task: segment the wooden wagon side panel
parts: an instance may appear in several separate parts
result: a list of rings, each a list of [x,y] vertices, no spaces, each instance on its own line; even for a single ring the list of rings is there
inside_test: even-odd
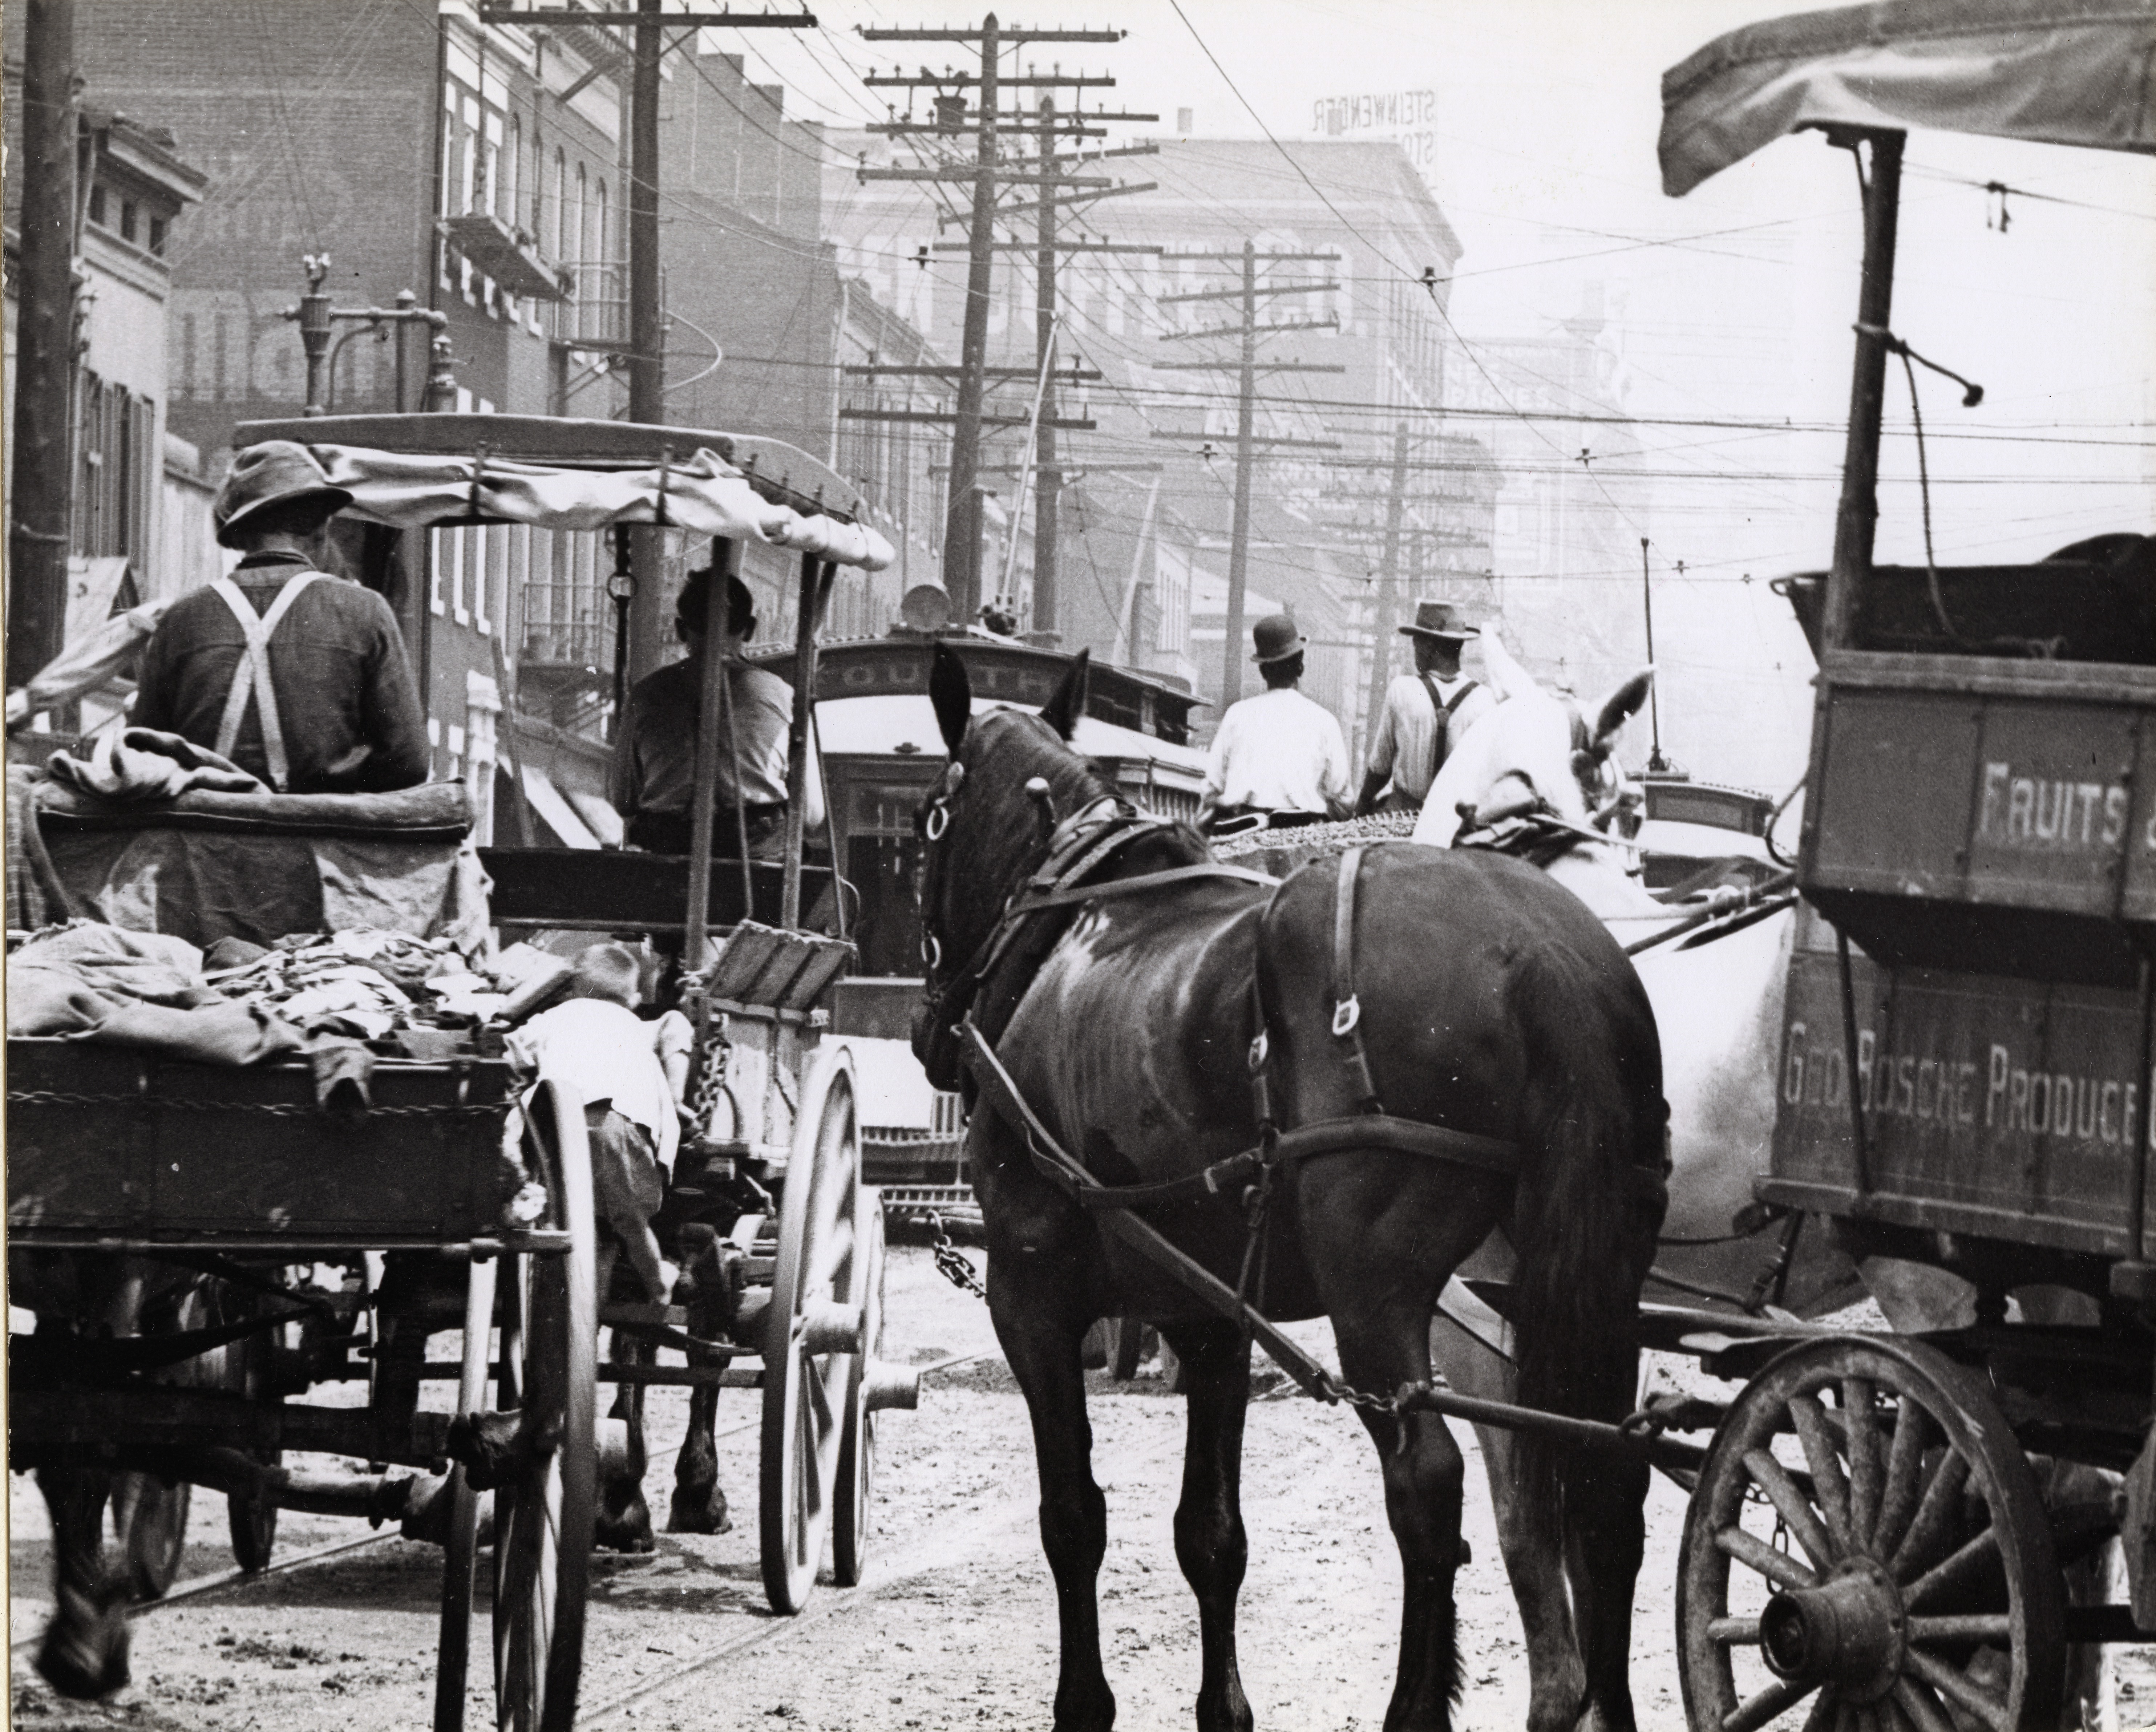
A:
[[[1820,923],[1807,919],[1807,938],[1793,957],[1776,1081],[1779,1105],[1768,1197],[1834,1215],[2114,1257],[2129,1253],[2133,1144],[2141,1101],[2139,1007],[2133,991],[1927,969],[1887,969],[1858,954],[1851,958],[1856,1027],[1855,1087],[1866,1135],[1861,1174],[1854,1133],[1840,968]]]
[[[162,1240],[459,1241],[494,1231],[521,1176],[502,1151],[511,1076],[504,1062],[379,1063],[371,1078],[372,1111],[353,1115],[317,1110],[311,1072],[305,1064],[232,1067],[166,1062],[71,1041],[10,1041],[8,1214],[11,1232],[88,1232]]]

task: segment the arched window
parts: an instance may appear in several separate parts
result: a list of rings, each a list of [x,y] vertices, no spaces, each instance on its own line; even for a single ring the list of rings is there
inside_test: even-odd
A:
[[[580,162],[577,166],[575,177],[576,190],[573,218],[572,240],[575,258],[580,261],[590,258],[586,230],[588,217],[588,198],[586,167]]]
[[[597,261],[609,259],[608,201],[606,182],[601,180],[597,182],[594,208],[594,220],[590,256]]]

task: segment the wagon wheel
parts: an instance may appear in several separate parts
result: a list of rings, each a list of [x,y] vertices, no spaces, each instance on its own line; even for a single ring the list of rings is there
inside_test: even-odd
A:
[[[2062,1591],[2050,1533],[2029,1465],[1982,1382],[1925,1344],[1888,1338],[1837,1337],[1810,1342],[1782,1354],[1741,1394],[1717,1435],[1688,1508],[1680,1562],[1676,1612],[1685,1701],[1692,1732],[1747,1732],[1766,1726],[1820,1732],[1904,1724],[1922,1732],[1987,1726],[2001,1732],[2056,1725],[2064,1666]]]
[[[463,1463],[454,1463],[445,1494],[449,1501],[444,1543],[444,1563],[434,1724],[435,1732],[464,1732],[479,1524],[479,1494],[470,1486]],[[473,1260],[469,1267],[457,1411],[459,1415],[483,1411],[494,1354],[492,1339],[500,1262]]]
[[[765,1329],[759,1513],[762,1575],[769,1603],[783,1615],[799,1611],[813,1591],[831,1517],[843,1430],[850,1362],[860,1355],[864,1308],[839,1297],[850,1293],[860,1175],[851,1058],[841,1046],[818,1050],[803,1086],[781,1208],[773,1286]]]
[[[855,1586],[861,1580],[870,1547],[875,1449],[876,1412],[870,1405],[870,1365],[880,1354],[884,1324],[885,1237],[881,1194],[875,1187],[858,1186],[854,1218],[855,1236],[845,1298],[865,1306],[861,1352],[849,1358],[846,1371],[844,1417],[837,1469],[833,1534],[834,1576],[839,1586]]]
[[[125,1550],[131,1593],[138,1602],[162,1599],[177,1579],[184,1550],[192,1488],[184,1480],[168,1484],[153,1474],[131,1471],[116,1477],[112,1495],[114,1529]]]
[[[503,1277],[500,1406],[526,1414],[526,1433],[542,1441],[526,1464],[495,1489],[494,1619],[497,1724],[516,1732],[567,1732],[573,1722],[581,1663],[595,1506],[596,1304],[593,1222],[589,1159],[583,1111],[573,1093],[543,1084],[528,1108],[527,1155],[544,1174],[550,1203],[545,1226],[570,1235],[567,1252],[508,1258]]]

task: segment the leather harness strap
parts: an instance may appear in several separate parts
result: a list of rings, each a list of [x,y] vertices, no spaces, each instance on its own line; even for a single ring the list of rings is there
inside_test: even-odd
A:
[[[1353,965],[1354,920],[1358,885],[1366,847],[1358,845],[1345,851],[1339,861],[1335,901],[1332,979],[1334,1006],[1331,1032],[1347,1044],[1343,1056],[1352,1096],[1362,1113],[1383,1113],[1369,1066],[1367,1050],[1360,1025],[1360,1005],[1354,989]]]
[[[290,767],[271,673],[270,640],[298,597],[324,574],[307,570],[291,578],[282,586],[266,613],[259,616],[238,585],[229,578],[220,578],[210,586],[225,603],[243,632],[244,649],[228,694],[213,749],[222,757],[230,758],[251,696],[258,711],[270,783],[277,792],[289,791]]]

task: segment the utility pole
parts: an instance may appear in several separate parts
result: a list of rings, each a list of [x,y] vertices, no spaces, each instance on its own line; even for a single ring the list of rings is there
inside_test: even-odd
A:
[[[1655,662],[1652,609],[1651,579],[1649,562],[1650,539],[1643,536],[1640,539],[1646,659],[1651,667]],[[1651,747],[1647,768],[1658,773],[1669,767],[1662,752],[1659,726],[1659,677],[1649,684],[1649,694],[1650,710]]]
[[[1105,177],[1062,180],[1052,160],[1030,172],[1020,166],[1006,169],[1000,162],[999,136],[1003,121],[1021,118],[999,107],[1004,87],[1112,86],[1112,77],[1032,74],[1005,77],[999,59],[1006,48],[1040,42],[1116,43],[1127,33],[1117,29],[1004,29],[992,12],[978,28],[861,28],[864,41],[978,42],[981,58],[978,74],[870,75],[862,81],[870,86],[977,88],[980,95],[973,119],[978,146],[970,172],[923,167],[859,170],[861,181],[971,179],[972,201],[968,230],[968,278],[952,450],[942,578],[957,619],[971,624],[983,603],[980,564],[982,499],[978,482],[993,260],[998,193],[1002,185],[1021,182],[1043,186],[1041,203],[1051,208],[1059,202],[1047,183],[1104,192],[1111,185]],[[873,129],[892,136],[957,130],[942,118],[929,126],[896,121]],[[1045,108],[1041,127],[1045,157],[1057,130],[1052,107]],[[1057,422],[1045,409],[1040,429],[1051,441]],[[875,418],[874,411],[856,413],[852,419]]]
[[[1160,305],[1226,300],[1239,300],[1242,320],[1239,326],[1166,334],[1162,341],[1235,336],[1240,338],[1236,464],[1221,701],[1223,709],[1238,700],[1241,682],[1243,624],[1246,591],[1252,474],[1257,445],[1339,450],[1339,443],[1260,437],[1255,431],[1257,376],[1260,369],[1256,340],[1261,336],[1292,331],[1339,327],[1337,315],[1321,320],[1257,323],[1260,296],[1327,292],[1339,289],[1337,282],[1259,283],[1260,262],[1292,261],[1338,262],[1338,253],[1257,252],[1254,240],[1245,239],[1239,253],[1181,253],[1168,257],[1239,262],[1242,269],[1240,288],[1158,297]],[[1342,373],[1344,367],[1267,361],[1262,371]],[[1224,362],[1160,363],[1168,369],[1226,371]],[[1188,440],[1189,434],[1155,430],[1154,437]]]
[[[736,13],[730,10],[665,12],[661,0],[638,0],[634,12],[535,8],[481,0],[480,23],[633,29],[628,203],[629,285],[629,419],[644,425],[665,423],[665,321],[661,302],[659,207],[660,64],[667,50],[665,32],[707,28],[811,28],[818,23],[814,13]],[[655,526],[635,526],[629,530],[632,588],[628,606],[628,677],[638,679],[658,667],[667,644],[660,586],[664,531]]]
[[[74,84],[74,0],[26,0],[23,53],[21,228],[7,620],[7,683],[21,686],[64,648],[71,510],[71,409],[74,400],[74,326],[78,119]]]
[[[1034,455],[1037,465],[1034,569],[1033,631],[1036,639],[1052,647],[1060,641],[1057,580],[1058,501],[1061,484],[1054,419],[1056,407],[1053,368],[1056,319],[1056,167],[1054,100],[1044,95],[1040,104],[1038,159],[1043,172],[1037,227],[1036,356],[1044,383]]]
[[[1366,706],[1365,746],[1374,739],[1389,682],[1390,645],[1399,615],[1398,573],[1401,524],[1404,508],[1409,445],[1407,423],[1396,424],[1378,592],[1373,602],[1371,671]]]
[[[629,118],[630,170],[628,201],[629,283],[629,420],[646,425],[664,424],[665,332],[661,305],[658,210],[660,62],[664,49],[659,18],[662,0],[638,0]],[[630,558],[634,585],[629,611],[629,678],[635,681],[658,669],[665,654],[666,635],[661,582],[665,532],[655,526],[638,526],[630,531]]]

